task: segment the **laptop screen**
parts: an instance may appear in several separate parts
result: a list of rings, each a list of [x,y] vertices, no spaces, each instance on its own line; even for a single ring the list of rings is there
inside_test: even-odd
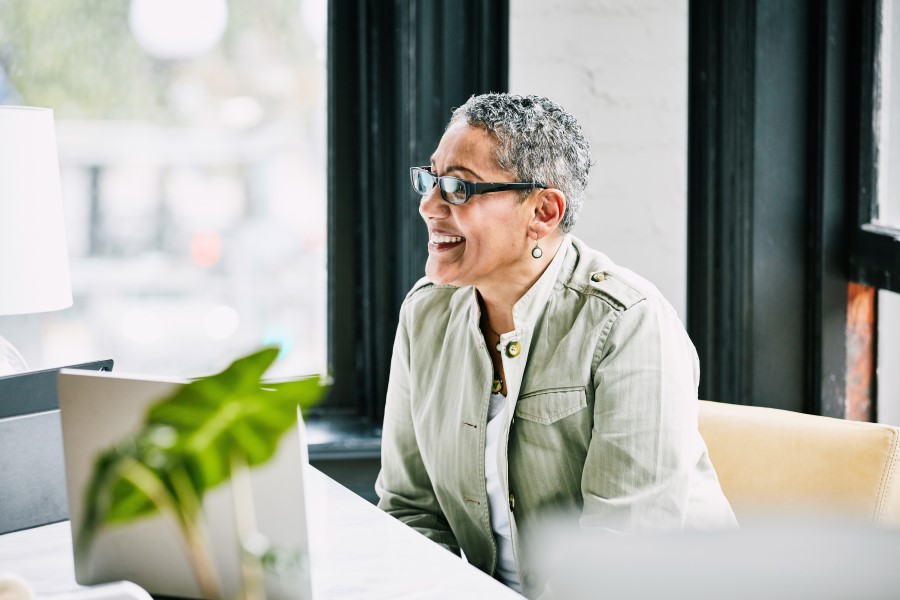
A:
[[[56,377],[61,368],[75,369],[93,371],[112,371],[114,360],[110,359],[68,366],[3,376],[0,376],[0,418],[24,415],[58,409]]]

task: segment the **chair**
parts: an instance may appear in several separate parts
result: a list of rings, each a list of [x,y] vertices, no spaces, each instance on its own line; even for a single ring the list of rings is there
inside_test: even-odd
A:
[[[900,429],[886,425],[849,421],[767,408],[700,401],[699,426],[724,492],[739,519],[757,516],[808,514],[846,517],[880,526],[900,526],[900,478],[897,473],[900,450]]]

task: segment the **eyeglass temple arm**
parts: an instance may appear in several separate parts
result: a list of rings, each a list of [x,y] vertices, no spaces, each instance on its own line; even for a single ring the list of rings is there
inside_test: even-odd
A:
[[[522,182],[500,183],[486,183],[464,182],[471,186],[469,191],[470,195],[481,194],[486,192],[507,190],[539,188],[544,189],[548,187],[538,182]]]

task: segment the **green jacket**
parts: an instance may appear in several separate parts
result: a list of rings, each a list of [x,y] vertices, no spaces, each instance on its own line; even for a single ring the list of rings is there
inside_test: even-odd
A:
[[[565,253],[552,289],[532,322],[515,325],[530,342],[520,388],[509,396],[513,403],[500,441],[507,439],[500,471],[508,490],[514,552],[523,592],[531,598],[541,594],[545,581],[536,550],[542,528],[558,527],[560,517],[584,527],[628,532],[734,527],[736,520],[722,492],[697,427],[699,367],[696,352],[674,310],[653,285],[572,237],[558,250]],[[393,353],[382,440],[382,468],[377,485],[381,508],[440,544],[464,553],[470,563],[493,575],[497,549],[491,529],[484,471],[485,431],[493,369],[479,326],[479,309],[474,289],[438,285],[422,280],[410,291],[401,309]]]

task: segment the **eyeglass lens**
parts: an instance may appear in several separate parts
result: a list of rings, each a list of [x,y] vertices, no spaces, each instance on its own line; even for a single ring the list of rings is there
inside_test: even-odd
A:
[[[465,187],[461,181],[453,177],[444,176],[444,177],[439,178],[439,183],[444,199],[453,203],[461,203],[465,201],[466,197],[466,192]]]
[[[437,177],[433,174],[423,169],[413,169],[412,181],[415,191],[422,195],[426,195],[434,186],[436,181],[440,188],[443,198],[449,202],[454,203],[463,203],[466,199],[466,194],[465,187],[462,181],[454,177],[447,176]]]
[[[430,173],[422,169],[414,169],[411,171],[412,175],[412,183],[415,191],[421,195],[427,194],[435,184],[435,177]]]

